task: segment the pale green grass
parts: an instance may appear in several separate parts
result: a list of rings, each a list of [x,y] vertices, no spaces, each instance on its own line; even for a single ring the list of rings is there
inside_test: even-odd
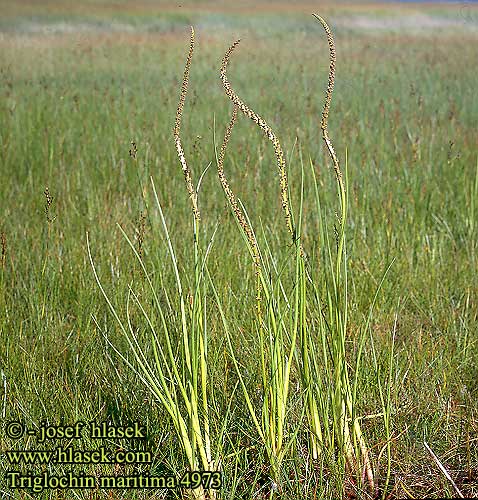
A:
[[[116,222],[134,243],[141,210],[147,213],[143,258],[173,334],[182,331],[177,286],[149,179],[153,176],[185,290],[194,290],[192,226],[189,202],[171,137],[189,28],[181,23],[172,36],[125,34],[110,36],[5,37],[0,52],[0,232],[6,233],[6,261],[0,272],[1,387],[0,408],[4,421],[20,419],[32,428],[45,418],[53,423],[109,420],[117,423],[138,420],[148,426],[148,438],[140,443],[107,443],[154,451],[155,471],[184,471],[188,467],[168,415],[106,341],[104,335],[124,354],[129,349],[99,292],[88,259],[85,234],[89,232],[95,266],[114,307],[124,319],[130,283],[146,305],[154,297]],[[477,495],[478,382],[477,332],[477,204],[478,186],[475,83],[476,39],[472,33],[414,35],[352,35],[337,29],[337,81],[329,128],[339,157],[348,156],[348,322],[346,344],[353,373],[355,354],[362,348],[360,378],[355,386],[356,409],[381,487],[390,473],[389,490],[402,499],[408,495],[454,495],[454,491],[424,446],[426,441],[465,495]],[[333,242],[337,201],[333,172],[320,138],[320,118],[329,57],[320,30],[267,32],[273,18],[264,14],[252,18],[253,29],[247,32],[229,74],[239,94],[273,126],[288,158],[292,205],[299,208],[301,188],[301,153],[304,160],[302,235],[311,263],[318,262],[325,234]],[[229,325],[231,343],[243,369],[244,382],[257,409],[261,409],[261,377],[254,326],[255,278],[250,259],[212,167],[205,175],[201,187],[202,242],[206,244],[217,227],[207,266]],[[217,309],[210,305],[208,371],[216,395],[211,404],[211,427],[219,437],[224,415],[230,415],[221,450],[225,475],[224,498],[250,498],[269,487],[267,457],[248,414]],[[247,120],[237,122],[228,149],[228,179],[246,208],[259,239],[270,247],[271,269],[283,269],[293,251],[280,209],[275,160],[271,146]],[[222,13],[227,28],[211,40],[201,29],[182,131],[184,146],[196,179],[215,157],[213,127],[220,138],[232,110],[219,81],[219,65],[224,52],[243,27],[235,17]],[[299,386],[290,387],[290,425],[303,422],[283,466],[283,498],[331,498],[338,484],[308,466]],[[148,355],[154,355],[144,321],[135,310],[133,320]],[[307,159],[311,158],[327,228],[318,223],[314,185]],[[1,449],[37,447],[31,439],[11,441],[0,433]],[[43,191],[48,186],[53,198],[51,223],[45,219]],[[116,492],[111,498],[149,498],[147,492]],[[376,417],[388,397],[392,403],[386,419]],[[297,15],[291,25],[314,23],[312,17]],[[384,272],[392,262],[368,320],[369,312]],[[138,160],[129,157],[131,139],[138,145]],[[77,447],[93,449],[98,445],[86,438]],[[89,468],[105,474],[112,467],[103,465]],[[1,475],[11,467],[0,455]],[[88,492],[79,492],[66,498],[88,498]],[[61,498],[54,492],[36,498]],[[284,284],[294,273],[283,274]]]

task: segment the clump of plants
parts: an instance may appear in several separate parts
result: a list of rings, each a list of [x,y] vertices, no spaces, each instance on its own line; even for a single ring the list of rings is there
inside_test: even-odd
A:
[[[125,338],[133,359],[113,346],[117,353],[136,373],[169,414],[190,471],[222,472],[228,421],[234,415],[235,393],[231,396],[226,409],[222,408],[221,423],[211,421],[215,403],[214,386],[210,366],[210,350],[209,297],[214,297],[214,306],[219,314],[229,356],[232,361],[247,409],[258,437],[266,452],[270,479],[268,493],[271,497],[282,489],[285,461],[305,436],[307,444],[307,461],[324,477],[338,477],[343,489],[346,478],[375,495],[378,490],[376,475],[358,411],[357,385],[361,374],[360,361],[368,325],[359,332],[358,350],[352,364],[347,347],[348,336],[347,237],[347,160],[344,174],[328,133],[328,122],[335,78],[336,52],[332,33],[324,18],[314,15],[326,32],[330,54],[329,76],[320,126],[323,140],[334,170],[339,207],[333,224],[334,238],[330,234],[327,211],[323,209],[314,167],[310,163],[310,173],[315,189],[316,215],[319,225],[320,252],[316,261],[310,258],[302,241],[302,227],[305,167],[301,160],[301,192],[297,211],[292,208],[286,159],[278,137],[269,124],[240,98],[227,77],[227,67],[240,40],[234,42],[225,54],[219,72],[225,93],[233,106],[222,144],[216,156],[217,174],[227,201],[250,254],[255,276],[255,308],[253,325],[260,365],[260,396],[251,393],[244,376],[240,355],[234,347],[234,332],[207,263],[213,240],[205,241],[202,234],[199,192],[201,177],[196,185],[182,145],[181,122],[187,94],[195,37],[192,29],[173,133],[174,142],[192,209],[192,262],[186,264],[189,292],[188,296],[160,201],[153,183],[152,188],[175,281],[175,291],[159,290],[145,264],[145,258],[122,229],[123,234],[140,266],[154,301],[153,310],[145,306],[131,286],[126,301],[126,318],[122,318],[103,287],[90,255],[96,280]],[[229,141],[240,114],[253,121],[271,143],[276,157],[278,188],[284,221],[292,246],[291,279],[274,268],[272,251],[267,241],[260,241],[244,207],[230,186],[226,173],[226,155]],[[216,498],[216,491],[212,485],[201,482],[190,487],[189,493],[196,499]],[[150,347],[139,341],[138,331],[131,320],[132,308],[140,315],[148,333]],[[390,393],[380,388],[382,416],[389,433]],[[177,306],[177,325],[172,322],[161,295]],[[291,388],[299,385],[300,412],[291,401]]]

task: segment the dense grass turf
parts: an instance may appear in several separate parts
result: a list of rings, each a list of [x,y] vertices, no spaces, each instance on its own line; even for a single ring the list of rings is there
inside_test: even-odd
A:
[[[116,223],[133,239],[170,314],[167,320],[178,327],[172,274],[148,177],[153,177],[186,283],[193,287],[191,209],[171,136],[188,42],[188,25],[194,24],[198,38],[182,126],[183,145],[196,181],[211,161],[199,194],[204,241],[218,228],[208,262],[251,392],[260,386],[254,323],[255,279],[251,261],[226,201],[215,172],[214,131],[220,144],[232,107],[219,82],[219,65],[224,52],[237,37],[244,38],[231,61],[228,75],[238,94],[272,126],[287,153],[292,204],[298,207],[302,156],[305,166],[303,241],[313,268],[322,245],[308,158],[315,169],[331,238],[338,206],[333,171],[320,137],[320,119],[328,67],[328,50],[323,32],[309,15],[310,8],[265,3],[235,11],[185,3],[181,8],[151,4],[84,5],[71,11],[66,1],[16,6],[7,1],[0,25],[0,225],[2,252],[0,274],[0,411],[4,422],[19,420],[32,429],[45,419],[52,424],[81,421],[140,422],[149,428],[145,441],[110,440],[106,446],[151,450],[154,454],[153,472],[185,470],[186,464],[168,415],[106,341],[105,336],[128,357],[128,348],[95,283],[86,248],[87,231],[98,272],[120,313],[124,315],[128,286],[131,282],[147,305],[151,299],[145,279]],[[478,394],[477,305],[478,175],[476,72],[478,19],[472,8],[368,6],[352,5],[322,9],[336,35],[338,67],[329,131],[341,160],[348,156],[349,362],[353,366],[360,333],[382,275],[392,262],[374,308],[370,328],[381,370],[377,374],[369,339],[365,342],[356,414],[360,415],[381,487],[386,470],[384,427],[380,416],[379,383],[388,380],[388,358],[394,337],[391,385],[391,481],[387,492],[396,497],[455,494],[424,446],[426,440],[464,494],[478,495]],[[269,493],[267,462],[244,404],[217,311],[210,296],[210,380],[218,396],[211,402],[213,431],[229,418],[222,448],[224,479],[223,498],[251,498]],[[278,267],[290,260],[291,248],[281,211],[276,163],[271,145],[250,121],[240,116],[230,142],[225,167],[233,189],[244,204],[261,242],[267,238]],[[300,434],[284,463],[282,498],[330,498],[341,494],[329,470],[311,470]],[[30,437],[13,440],[1,431],[1,450],[43,448]],[[102,465],[73,467],[91,474],[127,474],[134,467]],[[94,498],[150,498],[148,491],[94,491]],[[46,491],[34,498],[92,498],[90,490],[70,492]],[[300,420],[299,389],[293,386],[290,411],[296,426]],[[140,314],[132,319],[146,351],[150,349]],[[412,22],[423,15],[440,25],[420,30]],[[388,30],[364,24],[363,20],[387,19]],[[86,436],[75,447],[93,450],[98,444]],[[8,491],[4,482],[0,488],[18,498],[30,498],[28,491]],[[0,457],[2,474],[13,468],[3,453]],[[48,211],[45,187],[53,198]],[[138,153],[129,154],[134,141]],[[51,466],[51,473],[65,468]]]

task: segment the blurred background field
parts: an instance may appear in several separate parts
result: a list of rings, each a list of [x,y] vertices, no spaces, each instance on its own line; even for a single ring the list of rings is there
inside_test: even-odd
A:
[[[207,234],[219,225],[209,263],[236,336],[251,387],[258,383],[250,312],[254,306],[254,272],[215,174],[214,131],[220,143],[232,106],[221,88],[219,69],[224,52],[237,37],[243,39],[230,64],[229,77],[239,95],[271,125],[280,139],[289,161],[292,200],[297,204],[300,181],[299,153],[314,166],[332,225],[337,204],[333,173],[320,137],[320,119],[329,63],[326,38],[310,14],[315,11],[326,18],[335,34],[338,60],[336,85],[329,124],[331,138],[342,161],[348,156],[349,195],[350,353],[356,349],[354,326],[362,323],[386,266],[394,262],[381,290],[372,321],[373,334],[383,360],[387,358],[397,317],[393,388],[392,498],[452,495],[453,490],[422,444],[427,441],[465,495],[478,495],[478,284],[477,261],[478,221],[478,100],[476,91],[478,50],[478,3],[243,2],[81,1],[0,1],[0,227],[2,247],[0,278],[0,409],[3,421],[22,420],[31,428],[46,419],[51,423],[83,421],[142,421],[150,430],[144,446],[154,451],[157,467],[175,471],[184,468],[167,415],[105,341],[100,329],[118,346],[125,345],[95,284],[86,249],[86,231],[90,234],[93,255],[106,286],[122,309],[130,281],[141,287],[141,273],[115,223],[119,223],[142,249],[147,267],[163,271],[165,288],[172,282],[153,207],[149,177],[154,179],[181,263],[187,261],[192,236],[190,206],[171,137],[191,25],[196,29],[197,41],[183,123],[183,142],[195,179],[212,162],[204,177],[199,201]],[[280,263],[290,250],[280,211],[275,158],[271,146],[248,120],[241,117],[233,134],[225,165],[233,188],[247,208],[255,227],[263,227]],[[219,323],[212,323],[215,382],[225,398],[216,405],[218,423],[237,378],[225,348]],[[225,464],[224,498],[229,498],[235,462],[229,454],[254,442],[254,429],[247,416],[238,409]],[[255,498],[261,488],[261,454],[241,455],[235,478],[239,485],[234,498]],[[317,228],[312,187],[305,183],[304,244],[313,257],[317,252]],[[322,498],[323,478],[298,479],[292,472],[282,498],[298,498],[302,481],[309,485],[309,498]],[[372,419],[363,423],[377,468],[383,474],[380,451],[384,445],[382,426]],[[374,371],[361,384],[361,415],[373,415],[378,405]],[[96,498],[149,498],[145,492],[102,492]],[[0,434],[1,450],[34,446],[27,439],[15,442]],[[81,491],[74,497],[48,491],[35,498],[92,498]],[[4,498],[34,498],[26,492],[10,492],[0,483]],[[45,214],[45,188],[54,199]],[[10,468],[3,453],[0,457],[2,474]],[[290,471],[303,459],[296,449]],[[129,154],[134,141],[138,154]]]

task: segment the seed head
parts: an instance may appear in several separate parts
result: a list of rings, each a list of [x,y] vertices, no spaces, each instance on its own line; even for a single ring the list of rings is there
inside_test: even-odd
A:
[[[288,197],[288,182],[284,155],[279,141],[270,127],[263,118],[258,115],[243,102],[232,88],[227,78],[226,71],[231,54],[240,42],[240,39],[233,43],[224,56],[220,71],[220,76],[226,94],[242,113],[256,123],[261,129],[273,145],[279,171],[281,200],[282,208],[284,212],[287,229],[294,238],[294,232]]]
[[[178,106],[176,116],[175,124],[173,132],[176,149],[180,161],[184,176],[188,193],[192,203],[193,214],[196,220],[200,220],[200,214],[197,203],[197,194],[194,188],[192,180],[191,172],[187,164],[182,145],[180,135],[181,120],[188,88],[189,75],[194,45],[195,36],[193,27],[191,27],[190,46],[185,66]]]

